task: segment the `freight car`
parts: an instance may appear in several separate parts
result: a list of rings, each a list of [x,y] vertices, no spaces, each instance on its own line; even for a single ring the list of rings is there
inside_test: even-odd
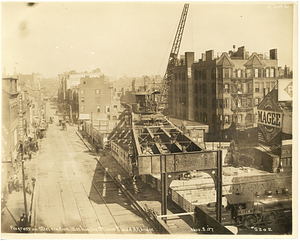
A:
[[[269,191],[262,195],[257,194],[255,195],[250,195],[237,193],[233,194],[225,195],[227,202],[227,206],[222,208],[222,224],[225,225],[244,226],[248,228],[252,228],[258,225],[272,225],[280,220],[291,216],[292,212],[292,197],[285,188],[280,194],[277,190],[275,195],[271,193],[273,192]],[[195,208],[195,220],[196,224],[200,223],[201,215],[200,216],[201,211],[196,211],[200,209],[215,219],[215,205],[200,205]]]

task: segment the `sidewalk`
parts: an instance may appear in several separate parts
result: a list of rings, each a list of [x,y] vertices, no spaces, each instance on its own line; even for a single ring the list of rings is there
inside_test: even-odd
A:
[[[11,194],[7,194],[6,203],[7,208],[5,208],[1,216],[1,233],[15,233],[18,231],[14,227],[16,226],[16,222],[19,222],[22,215],[25,211],[24,199],[23,188],[22,165],[20,165],[18,171],[17,176],[20,182],[20,191],[13,190]],[[40,149],[36,153],[32,155],[32,160],[27,159],[24,163],[25,185],[26,189],[27,183],[31,183],[30,184],[31,191],[33,191],[32,184],[32,178],[37,178],[36,173],[36,166],[39,156],[39,152],[42,150]],[[28,215],[30,210],[31,202],[32,195],[26,194],[27,208]],[[33,225],[34,219],[34,209],[33,211],[31,221],[31,225]],[[43,143],[43,138],[40,142]],[[35,192],[34,197],[35,199]]]

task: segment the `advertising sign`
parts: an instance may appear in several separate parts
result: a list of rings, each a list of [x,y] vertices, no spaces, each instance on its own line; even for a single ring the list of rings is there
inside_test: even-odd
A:
[[[292,101],[293,99],[293,80],[291,79],[278,79],[278,101]]]
[[[268,95],[262,102],[258,107],[257,113],[258,115],[258,126],[267,142],[270,142],[282,129],[282,116],[283,114],[281,110],[274,100]]]

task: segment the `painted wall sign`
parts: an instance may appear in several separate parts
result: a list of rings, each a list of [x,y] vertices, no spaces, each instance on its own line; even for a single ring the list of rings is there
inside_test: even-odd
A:
[[[258,117],[258,126],[262,133],[266,141],[269,142],[282,130],[282,126],[283,114],[281,110],[274,100],[272,99],[270,95],[267,95],[266,97],[261,103],[258,107],[257,113]]]

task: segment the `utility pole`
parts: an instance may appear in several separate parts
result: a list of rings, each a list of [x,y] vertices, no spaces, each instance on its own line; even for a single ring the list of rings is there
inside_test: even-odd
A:
[[[22,169],[22,175],[23,189],[24,201],[25,217],[24,221],[25,225],[26,227],[28,223],[28,217],[26,195],[25,184],[24,165],[25,160],[24,159],[24,144],[23,125],[23,106],[22,99],[22,95],[20,92],[19,97],[19,119],[20,117],[19,124],[19,134],[21,151]]]

